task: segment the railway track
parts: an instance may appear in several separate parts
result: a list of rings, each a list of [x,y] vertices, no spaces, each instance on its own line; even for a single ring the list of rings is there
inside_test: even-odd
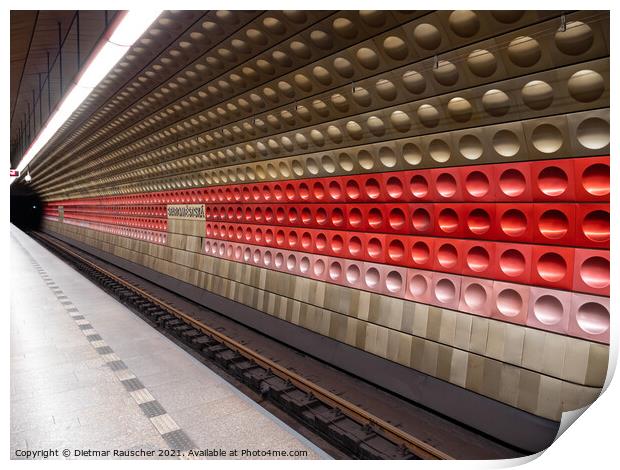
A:
[[[367,459],[444,460],[452,457],[352,403],[293,372],[178,309],[174,306],[91,261],[49,236],[39,232],[31,232],[30,235],[129,307],[172,335],[233,376],[352,458]]]

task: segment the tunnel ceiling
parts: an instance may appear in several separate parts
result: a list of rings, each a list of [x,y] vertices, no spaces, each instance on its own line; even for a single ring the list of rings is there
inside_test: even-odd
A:
[[[599,12],[575,12],[566,14],[567,31],[559,32],[561,13],[551,11],[507,12],[436,11],[290,12],[211,11],[205,12],[165,12],[82,105],[31,167],[32,184],[47,200],[200,187],[207,185],[345,172],[334,161],[349,162],[356,151],[348,152],[352,147],[414,136],[425,136],[405,158],[414,161],[420,151],[430,152],[432,166],[441,166],[450,155],[453,137],[445,132],[598,107],[606,98],[596,91],[598,77],[573,80],[576,91],[568,91],[554,68],[608,56],[605,22],[608,14]],[[473,161],[486,143],[476,136],[461,143],[463,161]],[[499,155],[523,144],[506,135],[506,141],[494,143]],[[555,145],[556,129],[541,137],[540,146]],[[386,153],[384,169],[395,169]],[[276,164],[257,162],[277,158]]]

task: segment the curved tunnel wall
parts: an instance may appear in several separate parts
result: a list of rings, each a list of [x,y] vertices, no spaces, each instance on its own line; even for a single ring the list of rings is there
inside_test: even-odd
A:
[[[583,407],[597,397],[607,372],[609,332],[609,37],[607,12],[571,12],[562,30],[559,12],[436,11],[430,12],[211,12],[200,18],[162,17],[160,26],[172,37],[179,23],[195,21],[127,87],[128,92],[114,97],[54,151],[57,164],[44,166],[33,181],[45,199],[45,229],[310,331],[477,395],[535,419],[558,421],[563,411]],[[173,75],[164,83],[152,82],[165,71]],[[130,105],[127,101],[139,90],[144,97]],[[159,44],[157,34],[147,33],[150,45]]]

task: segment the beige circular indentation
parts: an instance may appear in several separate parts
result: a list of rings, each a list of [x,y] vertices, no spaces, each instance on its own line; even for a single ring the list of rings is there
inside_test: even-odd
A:
[[[526,12],[522,10],[500,10],[496,11],[492,11],[491,13],[494,18],[498,21],[502,23],[507,24],[513,23],[519,20],[523,15]]]
[[[332,24],[334,30],[338,35],[347,39],[353,39],[357,34],[358,30],[354,23],[347,18],[340,17],[334,20]]]
[[[415,166],[420,164],[422,160],[422,152],[416,144],[412,143],[406,143],[402,148],[402,154],[404,161],[410,165]]]
[[[448,103],[447,107],[448,113],[452,119],[456,121],[461,123],[469,121],[471,119],[473,112],[473,108],[469,101],[461,97],[456,97],[451,99]]]
[[[333,47],[333,40],[332,36],[324,31],[320,30],[315,30],[310,33],[310,39],[319,49],[328,50]]]
[[[379,118],[375,116],[370,116],[367,121],[368,128],[372,134],[376,136],[380,136],[384,135],[386,130],[384,122]]]
[[[328,155],[324,155],[321,159],[321,165],[326,172],[331,174],[331,173],[335,172],[336,168],[336,166],[332,158]]]
[[[416,71],[411,70],[405,72],[402,77],[403,84],[408,91],[415,94],[419,94],[425,91],[426,87],[426,82],[424,78],[420,73]]]
[[[467,59],[467,64],[472,73],[480,77],[488,77],[494,74],[497,69],[497,61],[494,55],[488,51],[483,49],[476,49],[470,53]]]
[[[401,132],[408,132],[411,126],[411,121],[409,117],[405,112],[399,110],[395,110],[390,116],[390,121],[394,128]]]
[[[358,153],[357,157],[358,163],[363,169],[367,170],[371,170],[374,166],[374,160],[371,154],[366,150],[362,150]]]
[[[508,56],[513,63],[521,67],[530,67],[537,63],[540,59],[542,54],[540,46],[537,40],[527,36],[519,36],[510,42],[508,46]]]
[[[603,119],[596,117],[584,119],[577,127],[577,139],[582,146],[588,149],[595,150],[601,149],[609,145],[610,137],[609,122]]]
[[[361,106],[367,107],[372,103],[372,99],[370,93],[364,88],[359,86],[355,86],[352,95],[355,102]]]
[[[409,52],[407,45],[400,37],[396,36],[388,36],[383,42],[383,47],[387,55],[391,58],[395,60],[402,60],[406,58]]]
[[[397,89],[395,85],[390,81],[386,79],[381,79],[376,82],[375,87],[379,96],[383,99],[387,101],[391,101],[395,99],[397,95]]]
[[[445,86],[452,86],[458,81],[459,75],[457,67],[451,62],[446,60],[440,60],[437,66],[432,69],[435,78],[437,82]]]
[[[566,30],[562,31],[558,30],[555,34],[555,43],[559,50],[565,54],[570,55],[578,55],[587,52],[593,44],[594,38],[592,29],[586,24],[580,21],[571,21],[566,23]]]
[[[451,29],[459,36],[465,38],[475,35],[480,30],[480,21],[477,14],[475,12],[468,10],[455,10],[450,14],[448,19]]]
[[[302,91],[306,92],[310,92],[312,90],[313,86],[312,81],[306,76],[299,73],[295,75],[293,79],[297,87],[299,87]]]
[[[482,103],[486,112],[491,115],[497,117],[503,116],[508,113],[511,104],[509,96],[504,92],[497,89],[492,89],[485,92],[482,98]]]
[[[537,126],[532,133],[532,143],[537,150],[543,153],[552,154],[561,148],[563,141],[563,137],[561,132],[558,128],[551,124],[542,124]]]
[[[379,150],[378,154],[380,163],[385,167],[390,168],[394,167],[397,162],[396,156],[392,148],[387,146],[382,146]]]
[[[418,45],[423,48],[427,50],[431,50],[435,49],[439,47],[442,41],[441,34],[437,28],[433,25],[426,23],[422,23],[415,27],[413,34],[415,40]]]
[[[360,140],[363,136],[364,133],[362,128],[358,122],[352,120],[347,122],[345,127],[347,132],[351,137],[352,138],[356,140]]]
[[[547,83],[540,80],[533,80],[524,85],[521,91],[522,98],[525,104],[530,108],[536,110],[541,110],[550,106],[553,101],[553,88]]]
[[[468,160],[475,160],[481,157],[483,153],[483,144],[474,134],[468,134],[461,137],[458,144],[460,153]]]
[[[312,74],[317,81],[323,85],[327,86],[332,83],[332,78],[331,74],[325,67],[319,66],[315,66],[312,70]]]
[[[387,10],[362,10],[358,13],[363,22],[370,26],[377,27],[383,26],[387,19]]]
[[[343,170],[347,172],[353,171],[354,167],[354,163],[352,158],[348,154],[343,152],[338,155],[338,163],[342,169]]]
[[[504,157],[512,157],[518,153],[520,149],[520,143],[518,137],[511,130],[504,129],[497,132],[494,136],[492,140],[492,144],[495,151],[500,155]]]
[[[337,143],[341,143],[343,140],[343,135],[340,129],[333,125],[329,125],[326,131],[327,135],[332,142]]]
[[[350,78],[354,75],[355,71],[353,66],[350,61],[345,58],[337,57],[333,62],[334,67],[337,73],[345,78]]]
[[[427,127],[435,127],[439,123],[440,117],[439,111],[433,106],[429,104],[423,104],[418,108],[417,113],[418,117],[423,125]]]
[[[300,41],[292,41],[289,46],[292,52],[298,57],[302,59],[309,59],[312,54],[310,47],[306,44]]]
[[[443,140],[439,139],[435,139],[430,142],[428,150],[431,157],[434,161],[441,163],[447,162],[450,158],[451,153],[449,145]]]
[[[592,70],[581,70],[575,73],[568,79],[568,91],[571,96],[578,101],[583,102],[590,102],[600,98],[605,89],[605,83],[603,78],[599,73]]]
[[[361,47],[356,53],[356,57],[359,63],[364,67],[368,69],[373,70],[378,67],[380,62],[379,57],[376,52],[371,49],[366,47]]]

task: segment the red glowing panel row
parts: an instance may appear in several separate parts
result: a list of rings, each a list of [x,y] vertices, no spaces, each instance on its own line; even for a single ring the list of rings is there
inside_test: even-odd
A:
[[[118,217],[103,215],[77,215],[69,213],[65,213],[64,216],[65,220],[69,219],[76,220],[80,220],[103,223],[107,224],[120,225],[128,227],[140,228],[150,230],[167,231],[167,220],[160,218],[142,218]]]
[[[463,201],[468,202],[557,201],[604,202],[609,200],[610,186],[610,171],[609,156],[601,157],[571,158],[533,162],[492,164],[428,170],[417,170],[370,174],[347,177],[331,177],[294,180],[283,182],[253,183],[174,191],[158,192],[101,198],[78,199],[51,203],[59,205],[98,205],[210,203],[217,202],[365,202],[420,202]]]
[[[284,226],[347,230],[394,234],[410,234],[430,236],[541,243],[561,245],[605,248],[609,247],[609,204],[572,204],[568,203],[554,204],[495,204],[491,203],[475,204],[413,204],[329,204],[304,206],[291,204],[275,205],[261,204],[225,205],[219,204],[206,207],[205,213],[207,221],[217,221],[260,224],[275,224]]]
[[[282,228],[273,226],[206,223],[206,237],[304,252],[399,266],[467,275],[604,295],[609,295],[609,251],[544,245],[515,245],[510,243],[411,236],[400,236],[330,230]]]
[[[143,206],[115,206],[99,205],[95,206],[91,205],[69,206],[64,208],[64,214],[99,214],[121,216],[155,217],[160,218],[167,218],[166,205],[162,203],[161,205]]]
[[[443,273],[394,267],[385,265],[277,249],[253,246],[233,242],[205,239],[204,251],[209,255],[331,283],[428,304],[528,326],[603,342],[609,342],[609,298],[601,297]]]
[[[161,244],[165,245],[167,241],[167,233],[158,231],[137,229],[129,227],[123,227],[90,221],[68,220],[65,219],[64,223],[71,225],[75,225],[98,231],[135,239],[157,244]]]

